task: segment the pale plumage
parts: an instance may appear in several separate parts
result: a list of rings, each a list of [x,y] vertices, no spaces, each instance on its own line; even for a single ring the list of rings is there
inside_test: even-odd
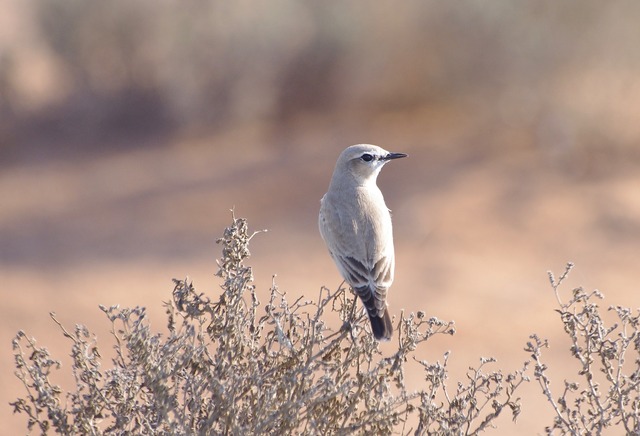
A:
[[[381,192],[375,182],[382,166],[390,160],[407,156],[401,153],[392,153],[373,145],[360,144],[349,147],[342,152],[337,162],[328,191],[322,199],[319,217],[320,232],[342,276],[362,300],[368,313],[374,335],[378,339],[390,339],[393,330],[386,302],[387,292],[393,281],[394,275],[394,252],[391,217]]]

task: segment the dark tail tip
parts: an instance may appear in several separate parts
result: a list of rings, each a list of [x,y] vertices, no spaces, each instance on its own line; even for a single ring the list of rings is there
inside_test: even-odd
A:
[[[393,329],[391,319],[388,311],[385,307],[385,311],[383,317],[369,314],[369,318],[371,323],[372,329],[373,334],[376,339],[382,341],[387,341],[391,339],[393,333]]]

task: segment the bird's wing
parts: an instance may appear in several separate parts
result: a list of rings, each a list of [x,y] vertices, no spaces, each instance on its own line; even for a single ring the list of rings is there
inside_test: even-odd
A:
[[[328,247],[330,254],[344,278],[362,299],[369,312],[374,312],[378,316],[382,316],[385,310],[387,290],[391,285],[393,280],[394,256],[392,245],[387,249],[377,253],[377,257],[372,260],[368,260],[364,229],[356,229],[356,225],[348,214],[340,212],[345,208],[330,207],[323,200],[319,221],[320,232]]]
[[[353,257],[338,255],[331,253],[343,276],[361,298],[370,313],[374,313],[381,318],[386,308],[386,303],[387,291],[391,283],[391,279],[393,266],[393,259],[386,257],[381,258],[372,268],[367,267],[361,262]]]
[[[389,288],[392,282],[393,257],[386,256],[381,258],[371,267],[352,256],[341,254],[331,251],[332,256],[336,262],[344,277],[353,287],[360,287],[369,286],[376,289],[385,288]]]

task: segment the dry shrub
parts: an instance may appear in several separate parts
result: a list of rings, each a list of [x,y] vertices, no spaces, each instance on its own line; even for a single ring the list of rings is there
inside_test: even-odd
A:
[[[315,301],[300,299],[290,303],[274,283],[267,304],[260,304],[255,291],[251,268],[244,263],[249,256],[248,244],[255,234],[249,233],[246,220],[235,218],[219,240],[223,254],[218,263],[222,292],[216,302],[197,292],[189,280],[174,280],[173,300],[166,303],[167,333],[152,333],[144,308],[125,309],[100,307],[111,323],[115,352],[111,367],[104,370],[95,337],[82,325],[69,332],[51,315],[71,344],[76,389],[65,393],[48,378],[61,364],[23,332],[19,332],[13,343],[18,376],[25,386],[26,396],[13,402],[14,411],[28,415],[28,429],[65,434],[401,434],[475,434],[492,427],[505,407],[515,420],[520,410],[519,399],[513,395],[526,379],[525,367],[510,374],[491,370],[494,359],[481,359],[479,366],[469,368],[466,379],[455,383],[455,390],[448,387],[448,352],[441,362],[431,363],[415,359],[415,350],[435,335],[449,335],[455,332],[453,323],[425,317],[423,312],[401,316],[397,324],[397,351],[385,356],[372,336],[365,316],[353,306],[357,303],[351,293],[342,288],[333,292],[323,288]],[[415,391],[405,386],[406,365],[416,365],[424,371],[424,382]],[[332,311],[343,323],[336,328],[324,322],[324,315]]]
[[[610,306],[607,311],[613,312],[617,322],[608,327],[596,302],[604,297],[598,290],[588,293],[581,287],[573,289],[570,300],[563,304],[558,288],[574,266],[570,262],[561,276],[556,280],[553,274],[548,274],[559,305],[558,312],[566,333],[571,339],[570,353],[578,361],[578,381],[565,380],[562,394],[557,397],[553,394],[547,366],[542,359],[542,350],[548,346],[548,341],[541,339],[535,334],[531,336],[532,341],[527,344],[526,351],[530,352],[535,364],[534,376],[555,413],[553,424],[545,428],[547,434],[553,434],[554,430],[559,430],[562,434],[583,435],[598,435],[608,428],[620,435],[623,430],[626,434],[640,434],[640,334],[638,330],[640,322],[640,311],[618,306]]]

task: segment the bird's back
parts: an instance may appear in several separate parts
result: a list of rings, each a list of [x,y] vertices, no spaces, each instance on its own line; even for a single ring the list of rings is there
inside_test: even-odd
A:
[[[340,195],[336,196],[329,192],[322,198],[319,219],[320,233],[325,241],[330,253],[342,276],[361,299],[368,312],[374,336],[379,339],[390,339],[393,330],[389,313],[386,304],[387,292],[393,281],[395,264],[391,220],[390,214],[380,194],[379,198],[368,196],[365,192],[357,191],[348,197],[343,190]]]

